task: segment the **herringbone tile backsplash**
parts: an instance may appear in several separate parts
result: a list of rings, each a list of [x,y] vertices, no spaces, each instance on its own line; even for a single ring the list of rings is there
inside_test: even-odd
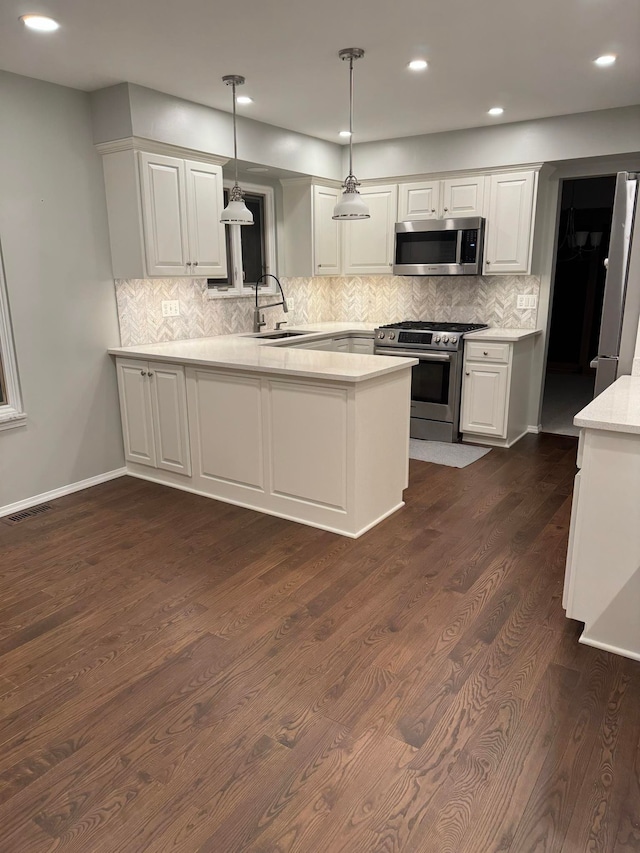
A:
[[[469,322],[483,322],[496,327],[536,328],[537,310],[517,308],[517,294],[539,295],[539,280],[536,276],[439,277],[365,276],[348,277],[282,278],[282,286],[294,306],[287,317],[279,308],[269,309],[267,318],[270,328],[277,320],[286,319],[289,324],[333,321],[385,323],[409,319]],[[253,301],[250,297],[234,298],[210,298],[205,279],[116,280],[116,291],[122,346],[139,344],[252,331]],[[180,316],[167,318],[162,317],[161,304],[163,300],[179,300]],[[260,298],[263,303],[274,300],[269,296]]]

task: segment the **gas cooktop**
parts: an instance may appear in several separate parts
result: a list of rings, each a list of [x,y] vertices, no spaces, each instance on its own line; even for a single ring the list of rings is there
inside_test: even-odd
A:
[[[379,326],[380,329],[397,329],[417,331],[436,331],[462,334],[482,329],[487,328],[487,324],[471,324],[444,322],[418,321],[403,321],[395,323]]]
[[[375,329],[376,347],[402,347],[407,350],[415,349],[461,350],[463,345],[463,337],[467,333],[481,329],[487,328],[487,324],[482,324],[421,321],[404,321],[381,326]]]

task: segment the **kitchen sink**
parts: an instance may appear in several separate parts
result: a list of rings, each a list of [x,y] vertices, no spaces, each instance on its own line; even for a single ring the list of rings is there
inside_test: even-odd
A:
[[[309,334],[305,332],[285,331],[279,331],[269,334],[259,334],[255,336],[264,339],[280,339],[298,336],[307,334]]]

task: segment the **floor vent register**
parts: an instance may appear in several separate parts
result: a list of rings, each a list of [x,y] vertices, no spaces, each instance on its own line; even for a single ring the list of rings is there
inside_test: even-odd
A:
[[[4,517],[0,519],[4,524],[13,525],[19,524],[31,518],[35,517],[52,510],[52,506],[48,504],[42,504]]]

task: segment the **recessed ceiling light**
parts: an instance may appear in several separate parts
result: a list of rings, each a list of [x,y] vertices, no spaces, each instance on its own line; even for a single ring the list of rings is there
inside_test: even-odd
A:
[[[49,17],[38,15],[23,15],[20,19],[28,28],[43,32],[49,32],[57,30],[60,25],[53,19]]]
[[[426,60],[422,59],[417,59],[409,62],[408,65],[409,69],[416,71],[423,70],[427,68],[428,64]]]
[[[239,95],[241,96],[237,96],[236,101],[239,104],[244,105],[253,103],[253,99],[251,97],[243,95]]]
[[[341,137],[348,138],[351,136],[351,132],[348,130],[343,130],[339,132],[339,134]]]
[[[601,67],[609,66],[614,64],[617,58],[615,54],[606,54],[600,56],[594,60],[595,64]]]
[[[498,116],[503,114],[504,112],[504,108],[500,107],[493,107],[488,110],[488,114],[492,115],[493,116]]]

